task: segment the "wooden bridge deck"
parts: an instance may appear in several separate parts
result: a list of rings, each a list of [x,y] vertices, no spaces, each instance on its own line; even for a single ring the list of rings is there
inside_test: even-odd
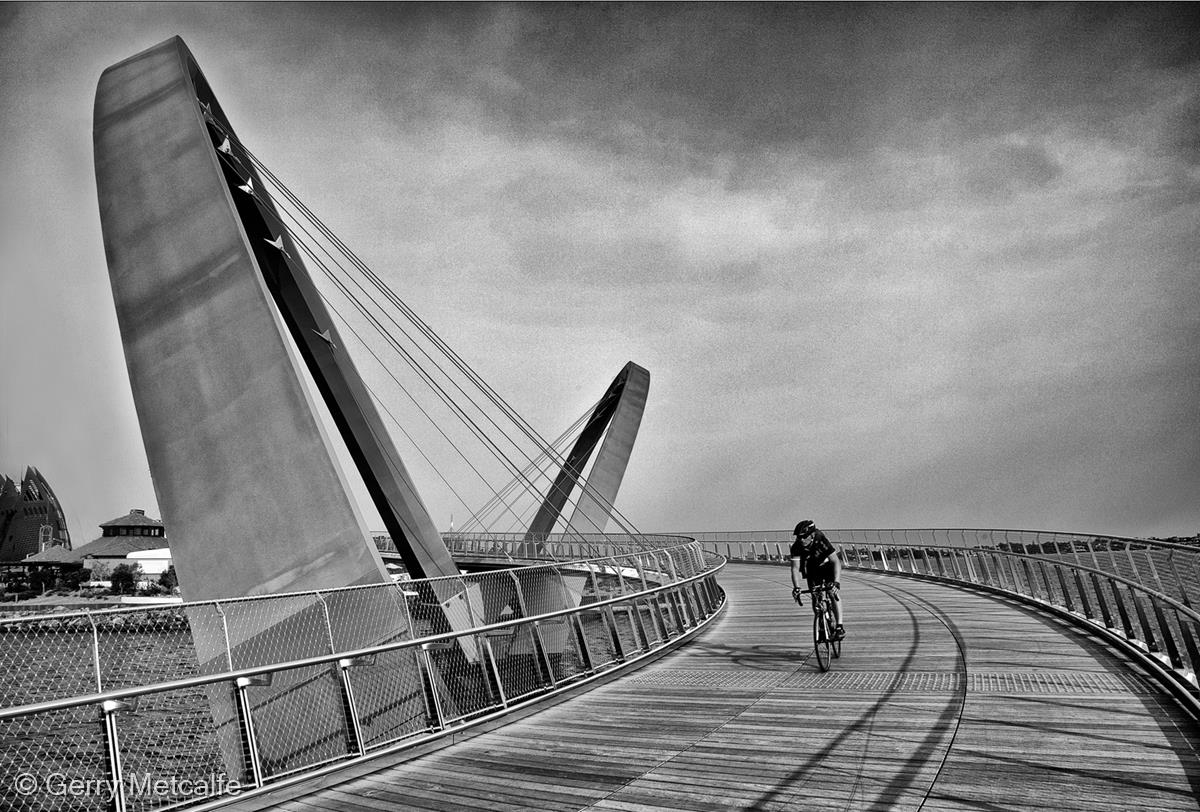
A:
[[[1200,809],[1200,728],[1136,666],[1070,625],[1002,599],[969,590],[870,573],[847,572],[844,584],[848,635],[843,656],[828,674],[819,674],[810,653],[810,616],[791,604],[785,567],[730,565],[720,579],[732,599],[726,614],[698,639],[644,669],[502,728],[401,764],[378,763],[377,771],[273,805],[284,812],[408,810],[715,810],[719,809],[960,810],[1052,809],[1057,810]]]

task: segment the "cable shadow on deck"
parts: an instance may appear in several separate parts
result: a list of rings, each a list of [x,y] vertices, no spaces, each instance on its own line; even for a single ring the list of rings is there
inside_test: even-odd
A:
[[[876,702],[830,742],[793,771],[773,789],[757,797],[749,807],[761,808],[784,799],[786,795],[794,794],[805,783],[802,779],[823,762],[852,736],[862,732],[866,733],[866,742],[851,797],[858,790],[872,729],[877,715],[899,691],[903,676],[916,657],[921,641],[920,624],[912,606],[901,600],[897,600],[908,615],[912,633],[912,643],[890,683]],[[946,705],[932,725],[930,734],[923,739],[917,750],[905,763],[919,765],[927,761],[929,755],[943,739],[953,719],[962,707],[962,697]],[[915,775],[907,776],[901,771],[885,786],[869,809],[886,810],[893,806],[883,798],[889,793],[905,789],[913,782]],[[942,618],[960,644],[960,666],[965,670],[960,637],[951,620]],[[871,585],[893,598],[887,591]],[[936,615],[927,605],[926,610]]]

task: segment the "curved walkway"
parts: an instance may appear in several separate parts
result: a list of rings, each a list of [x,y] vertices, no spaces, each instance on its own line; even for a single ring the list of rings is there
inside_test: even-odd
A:
[[[811,656],[810,616],[791,604],[786,567],[729,565],[720,578],[731,599],[725,614],[702,636],[650,666],[522,720],[402,764],[379,763],[377,771],[275,806],[287,812],[393,810],[788,810],[811,809],[866,810],[1053,810],[1200,809],[1200,729],[1139,668],[1070,624],[981,592],[880,574],[848,571],[844,583],[848,636],[842,657],[828,674],[819,673]]]

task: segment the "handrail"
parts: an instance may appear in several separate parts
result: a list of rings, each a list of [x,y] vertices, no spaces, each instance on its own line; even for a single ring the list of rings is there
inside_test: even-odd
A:
[[[445,642],[469,635],[477,635],[575,614],[642,598],[712,577],[726,565],[723,560],[710,570],[680,581],[589,603],[581,607],[556,610],[536,615],[413,639],[356,649],[342,650],[300,659],[230,670],[218,673],[89,694],[74,697],[0,709],[0,721],[44,712],[61,710],[110,701],[120,701],[145,695],[202,686],[310,666],[329,664],[345,659],[352,659]]]
[[[192,601],[153,607],[141,606],[124,606],[42,614],[29,614],[16,617],[0,618],[0,627],[6,624],[103,616],[107,617],[123,614],[143,614],[150,609],[173,611],[219,605],[225,606],[335,593],[340,594],[389,588],[393,586],[403,587],[410,584],[442,582],[464,579],[464,575],[449,575],[415,580],[402,580],[393,585],[383,584],[362,584],[336,588],[308,590]],[[547,560],[537,564],[518,564],[508,568],[492,571],[499,572],[509,569],[531,569],[540,567],[573,566],[609,560],[613,558],[648,554],[654,552],[670,552],[694,547],[692,543],[682,543],[671,547],[654,549],[639,547],[610,555],[600,555],[589,558],[565,560]],[[671,534],[671,538],[685,538]]]
[[[999,537],[1000,545],[966,547],[933,543],[929,538],[911,538],[920,531],[898,529],[887,533],[907,538],[876,541],[835,539],[835,530],[825,533],[841,545],[846,566],[976,586],[1014,596],[1100,631],[1149,666],[1190,711],[1200,716],[1200,615],[1194,593],[1196,572],[1187,583],[1174,567],[1175,551],[1186,550],[1193,562],[1200,561],[1200,549],[1167,543],[1139,550],[1140,567],[1125,539],[1116,541],[1129,556],[1115,556],[1108,537],[1067,536],[1073,540],[1087,539],[1088,544],[1068,552],[1058,548],[1059,541],[1026,535],[1029,543],[1018,546],[1040,548],[1035,552],[1019,552],[1009,538]],[[708,540],[700,538],[705,549],[723,548],[730,559],[783,564],[788,559],[779,541]],[[1169,564],[1178,596],[1167,592],[1156,566]],[[1139,578],[1152,577],[1160,588]],[[1117,570],[1127,566],[1133,577]],[[1087,555],[1096,566],[1082,562]],[[1043,545],[1056,545],[1048,554]]]
[[[979,552],[990,554],[1001,554],[1011,558],[1028,560],[1057,566],[1061,566],[1101,576],[1108,579],[1121,582],[1128,586],[1164,602],[1200,623],[1200,612],[1196,611],[1186,604],[1165,593],[1157,591],[1139,582],[1108,571],[1070,562],[1049,559],[1034,555],[1009,551],[988,549]],[[915,549],[936,550],[950,552],[964,552],[963,548],[932,545],[922,545]],[[934,576],[948,580],[961,580],[942,576]],[[868,546],[876,543],[864,542],[856,542]],[[964,583],[974,583],[965,580]]]
[[[724,595],[714,579],[726,561],[690,540],[661,548],[605,543],[610,554],[462,576],[169,606],[51,614],[7,620],[0,628],[0,661],[20,663],[13,653],[27,645],[34,655],[54,654],[67,672],[81,664],[94,668],[93,690],[0,708],[0,722],[23,746],[0,751],[0,775],[78,775],[83,787],[105,787],[113,809],[120,812],[149,785],[134,779],[152,775],[166,748],[172,765],[186,764],[183,785],[200,789],[154,798],[155,809],[213,809],[244,790],[259,793],[462,730],[580,686],[690,639],[724,608]],[[139,671],[127,652],[149,646],[181,646],[190,634],[215,670],[181,677]],[[16,785],[0,788],[0,808],[33,811],[56,794],[50,787],[26,794]],[[234,780],[217,787],[205,785],[222,763]],[[103,665],[113,670],[115,687],[106,687]],[[401,624],[388,634],[381,624],[388,620]],[[13,685],[8,694],[22,697],[23,686]]]
[[[980,533],[1019,536],[1048,537],[1060,537],[1066,540],[1079,540],[1090,539],[1102,541],[1113,541],[1160,548],[1174,549],[1200,554],[1200,547],[1157,539],[1109,534],[1031,529],[1004,528],[926,527],[909,528],[845,528],[823,529],[828,537],[858,534],[933,533]],[[692,538],[702,543],[713,543],[790,542],[793,537],[792,530],[788,529],[772,530],[734,531],[690,531],[671,534]]]

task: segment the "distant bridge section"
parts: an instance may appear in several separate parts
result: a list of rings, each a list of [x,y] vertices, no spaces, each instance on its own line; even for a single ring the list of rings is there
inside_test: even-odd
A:
[[[1153,540],[1044,531],[994,529],[928,528],[920,529],[839,529],[823,531],[842,548],[845,563],[852,567],[977,586],[1011,595],[1100,632],[1104,637],[1154,670],[1184,703],[1200,712],[1200,613],[1200,548]],[[792,533],[787,530],[690,533],[707,551],[741,562],[787,562]]]

